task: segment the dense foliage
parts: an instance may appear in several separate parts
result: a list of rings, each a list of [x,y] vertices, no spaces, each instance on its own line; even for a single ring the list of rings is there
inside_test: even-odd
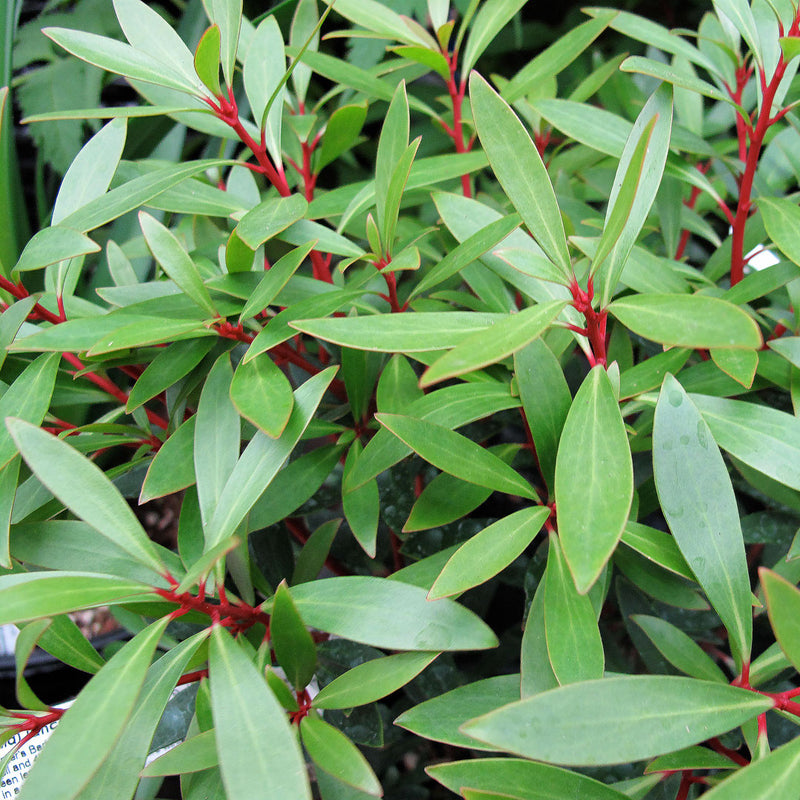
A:
[[[250,22],[238,0],[202,0],[171,22],[141,0],[113,0],[119,31],[49,27],[41,59],[56,59],[124,97],[122,75],[143,103],[49,112],[30,122],[88,120],[96,131],[67,168],[46,223],[25,243],[9,126],[9,90],[3,88],[1,273],[0,624],[19,624],[17,709],[0,709],[2,737],[22,740],[59,721],[18,796],[23,799],[158,798],[179,775],[182,798],[463,798],[469,800],[800,799],[800,419],[800,138],[797,115],[800,12],[792,0],[716,0],[695,31],[670,30],[628,12],[590,7],[581,23],[509,75],[481,71],[491,53],[509,53],[523,0],[427,1],[413,19],[373,0],[299,1]],[[67,712],[40,700],[23,676],[35,646],[93,676]],[[99,654],[68,614],[105,604],[132,634],[127,644]],[[143,527],[139,506],[177,514],[174,548],[156,543]],[[642,55],[603,51],[608,36]],[[146,766],[149,752],[182,742]]]

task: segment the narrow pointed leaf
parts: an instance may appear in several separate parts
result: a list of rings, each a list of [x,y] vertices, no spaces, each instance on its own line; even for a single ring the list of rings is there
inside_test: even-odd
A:
[[[653,434],[653,456],[655,480],[662,510],[672,533],[686,560],[727,629],[738,661],[749,661],[752,633],[751,598],[750,585],[737,505],[726,467],[707,424],[676,379],[669,374],[664,382],[656,410]]]
[[[571,275],[571,264],[561,215],[546,168],[532,140],[514,112],[483,78],[475,74],[470,77],[470,96],[479,138],[497,178],[531,233],[548,256],[559,268],[568,282]]]
[[[603,647],[594,607],[589,597],[576,591],[557,537],[553,534],[550,539],[547,567],[545,574],[544,615],[547,649],[554,674],[561,685],[603,677],[605,659]]]
[[[464,52],[461,68],[465,74],[469,73],[481,55],[497,35],[520,9],[525,4],[525,0],[487,0],[480,8],[470,28],[470,33]]]
[[[283,669],[290,683],[299,691],[307,685],[313,676],[317,664],[316,648],[313,640],[297,610],[284,581],[279,586],[274,596],[270,624],[271,643],[278,663]]]
[[[39,231],[26,245],[18,261],[14,267],[15,271],[20,272],[39,269],[72,258],[91,253],[99,252],[100,247],[88,237],[77,231],[62,227],[49,227]]]
[[[536,506],[518,511],[492,524],[463,544],[450,558],[431,589],[428,596],[433,599],[459,594],[490,579],[514,561],[535,538],[550,513],[549,507]]]
[[[487,330],[478,332],[466,338],[463,342],[435,361],[425,372],[420,380],[420,385],[425,388],[443,380],[465,374],[502,360],[520,350],[543,333],[551,324],[566,305],[565,301],[556,300],[548,303],[536,305],[500,320]]]
[[[471,612],[450,600],[429,601],[425,590],[404,583],[363,576],[347,576],[311,582],[292,587],[291,593],[299,612],[309,626],[349,639],[382,648],[400,650],[447,650],[482,649],[495,646],[497,640],[489,628]]]
[[[367,704],[383,698],[399,689],[414,678],[438,656],[439,652],[413,651],[370,660],[356,666],[335,679],[320,690],[313,700],[314,707],[321,709],[345,709]]]
[[[559,533],[565,557],[579,592],[584,593],[593,585],[615,548],[622,534],[630,510],[633,494],[633,470],[629,445],[621,413],[608,375],[602,366],[597,366],[589,373],[573,401],[561,435],[555,469],[555,493]]]
[[[221,90],[219,78],[221,37],[219,26],[215,24],[209,27],[201,37],[196,49],[194,59],[195,71],[202,82],[216,98],[221,95]]]
[[[763,343],[760,331],[754,320],[742,309],[718,298],[698,295],[640,294],[613,301],[608,308],[609,312],[634,333],[661,344],[693,348],[729,347],[759,349]]]
[[[407,416],[380,413],[375,415],[375,419],[424,459],[438,468],[465,481],[503,492],[537,500],[536,491],[514,469],[484,448],[452,430],[428,421]]]
[[[358,749],[343,732],[322,720],[317,714],[312,713],[305,717],[300,724],[300,731],[303,744],[311,759],[317,767],[336,777],[341,781],[358,790],[374,796],[382,796],[382,789],[380,783],[366,759]]]
[[[97,673],[62,717],[25,781],[19,796],[24,800],[69,800],[78,796],[112,750],[133,712],[156,646],[168,622],[168,618],[164,618],[145,629],[129,642]],[[58,775],[59,779],[54,781],[52,775]]]
[[[762,568],[760,575],[761,582],[765,592],[770,621],[776,638],[783,651],[796,669],[800,669],[800,590],[776,573]]]
[[[100,469],[63,441],[28,423],[18,419],[7,419],[6,424],[27,463],[40,481],[67,507],[101,534],[124,549],[133,559],[149,567],[159,575],[163,573],[164,566],[153,545],[129,506]]]
[[[734,728],[773,707],[770,699],[736,687],[681,677],[661,676],[625,676],[570,684],[506,706],[462,726],[465,733],[507,751],[537,760],[569,766],[616,764],[643,759],[704,741]]]
[[[311,800],[311,794],[306,767],[297,740],[284,711],[249,657],[221,626],[215,626],[210,639],[209,658],[211,701],[221,771],[227,794],[229,798],[281,797]]]
[[[220,29],[221,45],[221,61],[226,87],[232,87],[238,47],[242,16],[242,0],[202,0],[206,13],[212,23],[217,25]]]

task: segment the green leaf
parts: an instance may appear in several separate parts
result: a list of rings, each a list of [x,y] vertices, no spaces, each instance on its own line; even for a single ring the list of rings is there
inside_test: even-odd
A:
[[[206,550],[210,548],[235,532],[241,522],[270,483],[292,451],[307,427],[334,376],[336,367],[332,367],[322,371],[301,385],[294,393],[294,406],[288,422],[280,438],[272,439],[259,431],[249,443],[235,465],[221,492],[206,530]]]
[[[12,566],[10,548],[10,526],[16,494],[19,482],[21,459],[13,457],[10,462],[0,469],[0,567],[11,570]]]
[[[797,670],[800,662],[800,591],[788,581],[776,573],[763,568],[759,572],[760,579],[765,593],[770,620],[774,634],[783,651]]]
[[[29,623],[21,627],[14,645],[14,651],[16,666],[16,683],[15,688],[17,700],[23,708],[42,711],[49,711],[49,706],[41,701],[32,690],[24,676],[24,671],[31,654],[36,647],[39,639],[53,621],[48,618],[43,618]]]
[[[759,349],[763,343],[760,331],[754,320],[742,309],[718,298],[701,295],[639,294],[612,301],[607,310],[634,333],[661,344],[698,349],[725,347]]]
[[[542,477],[552,494],[554,485],[556,458],[560,438],[572,401],[568,386],[558,360],[544,341],[539,337],[514,354],[514,367],[527,424],[531,432]],[[546,403],[539,401],[543,395],[548,398]]]
[[[565,301],[555,300],[550,302],[533,306],[514,314],[506,315],[488,329],[477,332],[463,340],[460,344],[438,359],[424,372],[420,380],[420,386],[425,388],[443,380],[465,374],[497,362],[517,352],[543,333],[567,305]]]
[[[795,264],[800,264],[800,238],[797,233],[800,222],[800,210],[794,202],[784,198],[760,197],[758,201],[758,207],[761,214],[768,234],[773,243]]]
[[[219,25],[214,24],[209,27],[200,38],[195,52],[194,61],[195,70],[198,76],[207,89],[216,97],[222,96],[219,78],[221,38]]]
[[[653,457],[655,481],[663,513],[672,533],[686,560],[728,631],[734,654],[740,663],[749,662],[752,634],[751,596],[748,572],[737,506],[727,469],[710,431],[697,409],[675,378],[669,374],[665,379],[656,409],[653,433]]]
[[[194,86],[196,95],[202,92],[202,86],[198,81],[192,53],[172,26],[158,13],[140,0],[114,0],[113,5],[119,23],[128,41],[137,51],[147,54],[165,65],[171,73],[175,74],[188,85]]]
[[[598,151],[616,158],[621,158],[626,142],[632,130],[632,123],[607,110],[584,103],[561,99],[545,99],[533,101],[533,108],[553,126],[564,133],[567,137]]]
[[[126,324],[99,338],[88,349],[86,354],[90,357],[148,345],[168,342],[187,337],[208,337],[216,335],[199,320],[166,319],[154,317],[142,319]],[[118,317],[118,323],[127,322],[131,317]]]
[[[318,338],[344,346],[359,349],[396,353],[422,352],[448,349],[458,345],[478,330],[485,330],[505,316],[498,314],[453,311],[449,312],[429,312],[394,314],[376,314],[363,316],[320,319],[296,319],[290,322],[291,327]]]
[[[201,733],[189,737],[150,763],[141,773],[143,777],[149,777],[191,773],[210,768],[219,764],[219,758],[217,752],[215,729],[212,728]]]
[[[716,348],[710,350],[711,358],[720,369],[747,389],[751,389],[758,366],[759,360],[758,352],[754,350],[748,350],[724,348],[720,349]]]
[[[622,372],[620,379],[620,399],[625,400],[642,393],[650,391],[660,386],[667,372],[677,374],[688,359],[692,352],[687,349],[673,348],[662,353],[657,353],[644,361]]]
[[[14,267],[15,271],[19,272],[38,269],[58,262],[90,253],[99,252],[100,246],[86,236],[77,231],[62,227],[51,227],[40,230],[28,242]]]
[[[397,87],[385,116],[378,144],[375,166],[375,193],[377,224],[383,235],[389,228],[387,217],[387,206],[389,191],[396,170],[409,147],[409,110],[405,84],[403,80]],[[391,242],[384,234],[383,239],[385,247],[389,247]],[[406,167],[406,178],[410,164],[410,160]],[[411,155],[411,162],[416,151],[415,147]]]
[[[438,656],[439,652],[413,651],[370,660],[354,667],[336,678],[320,690],[313,700],[313,707],[320,709],[342,709],[351,708],[374,702],[395,692],[412,680]]]
[[[200,94],[196,80],[192,81],[177,73],[174,69],[148,54],[125,43],[113,39],[87,32],[54,27],[41,29],[43,33],[61,47],[84,61],[110,72],[122,75],[127,78],[154,84],[195,96]]]
[[[367,112],[367,102],[356,104],[349,104],[335,109],[328,120],[323,137],[320,144],[315,166],[317,172],[332,163],[358,143],[360,133],[365,121]]]
[[[342,490],[342,507],[349,526],[353,535],[366,554],[371,558],[375,558],[376,554],[377,536],[381,505],[378,484],[376,480],[371,480],[355,488]],[[356,440],[348,451],[343,470],[343,487],[347,482],[347,478],[357,462],[358,458],[362,451],[360,441]]]
[[[333,5],[335,11],[353,22],[379,34],[383,38],[428,46],[433,40],[429,42],[427,38],[422,38],[416,31],[405,24],[403,17],[394,11],[388,6],[375,0],[334,0],[325,0],[329,5]]]
[[[300,731],[303,744],[309,756],[316,766],[334,776],[348,785],[374,796],[381,796],[383,792],[379,781],[366,759],[358,749],[343,732],[322,720],[323,719],[313,712],[301,720]]]
[[[553,670],[547,647],[545,621],[545,600],[546,582],[542,579],[536,588],[526,619],[520,651],[520,693],[522,699],[559,686],[558,680]]]
[[[156,498],[170,495],[188,487],[196,481],[193,459],[195,432],[197,418],[195,414],[179,426],[160,447],[148,469],[140,492],[139,503],[145,503]]]
[[[5,420],[12,416],[18,416],[28,422],[38,426],[42,421],[49,408],[55,384],[58,368],[59,356],[55,354],[44,354],[28,364],[22,372],[0,398],[0,419]],[[18,451],[12,436],[11,429],[4,426],[0,431],[0,467],[6,467]]]
[[[553,671],[560,685],[602,677],[604,668],[605,656],[593,604],[588,596],[577,592],[557,537],[551,533],[547,565],[545,574],[544,617],[547,648]]]
[[[111,796],[120,798],[133,796],[139,783],[140,773],[147,757],[153,736],[177,683],[188,663],[209,634],[209,630],[204,630],[179,643],[155,662],[149,669],[140,693],[136,701],[136,707],[128,720],[115,748],[80,794],[81,800],[104,800]]]
[[[77,610],[99,606],[135,598],[149,591],[150,587],[144,584],[107,575],[62,571],[25,573],[0,576],[0,624],[14,624],[37,618],[66,613]]]
[[[467,759],[454,762],[433,765],[426,770],[430,776],[453,792],[459,792],[461,787],[468,786],[489,791],[509,792],[522,800],[563,800],[570,797],[597,800],[624,800],[628,796],[600,782],[584,775],[545,764],[510,758],[487,758],[483,759]]]
[[[242,18],[242,0],[203,0],[203,4],[210,21],[218,26],[220,30],[221,46],[221,61],[225,83],[228,87],[232,87]]]
[[[638,116],[624,147],[609,202],[605,226],[610,230],[613,243],[610,258],[602,273],[601,307],[606,306],[613,295],[633,246],[646,220],[656,196],[662,177],[670,144],[672,125],[672,89],[663,84],[650,98]],[[618,239],[613,236],[616,226],[622,223]],[[593,271],[601,259],[597,254],[592,265]],[[598,249],[602,249],[605,230]],[[648,137],[647,132],[652,126],[652,134]],[[630,202],[630,212],[626,212]]]
[[[403,583],[362,576],[332,578],[302,584],[291,588],[291,594],[300,613],[307,625],[347,639],[387,649],[439,651],[489,648],[496,646],[497,639],[485,623],[469,611],[450,600],[428,601],[425,590]]]
[[[461,728],[463,724],[474,717],[494,710],[519,699],[519,675],[501,675],[465,685],[423,702],[400,715],[395,721],[397,725],[425,738],[455,746],[479,750],[492,750],[464,734]]]
[[[130,413],[148,401],[171,387],[198,365],[209,352],[215,343],[215,339],[210,337],[175,342],[169,345],[152,360],[139,377],[130,392],[125,412]]]
[[[156,646],[168,623],[168,618],[163,618],[149,626],[130,641],[97,673],[62,717],[23,784],[19,797],[40,800],[67,800],[78,796],[112,750],[123,732],[133,712]],[[58,781],[53,781],[53,775],[59,775]]]
[[[432,600],[461,593],[490,579],[514,561],[535,538],[550,513],[550,509],[545,506],[537,506],[518,511],[502,518],[468,540],[450,558],[431,589],[428,596]]]
[[[417,137],[403,152],[397,161],[392,172],[385,195],[385,200],[381,202],[381,195],[376,174],[376,207],[383,207],[382,212],[379,216],[380,234],[384,247],[384,253],[387,257],[391,257],[402,197],[408,180],[410,171],[422,137]]]
[[[230,387],[230,397],[239,414],[273,438],[279,437],[285,428],[291,414],[294,402],[291,384],[286,376],[267,353],[246,362],[240,362],[235,371]]]
[[[147,566],[161,576],[164,571],[164,566],[153,545],[129,506],[100,469],[63,441],[22,420],[9,418],[6,425],[28,465],[42,484],[73,512],[101,534],[124,549],[134,560]]]
[[[298,742],[283,709],[242,647],[220,626],[214,626],[209,646],[211,701],[221,771],[228,798],[271,796],[312,800],[306,767]],[[259,747],[250,746],[258,741]]]
[[[735,769],[737,765],[734,761],[722,754],[703,746],[692,746],[656,758],[645,768],[645,774],[666,771],[676,771],[684,769]]]
[[[597,365],[587,376],[572,403],[560,439],[555,471],[555,495],[559,533],[565,556],[579,593],[585,593],[594,584],[615,548],[627,521],[633,496],[633,471],[630,450],[624,424],[611,382],[604,368]]]
[[[270,638],[277,662],[283,669],[290,683],[299,691],[307,686],[314,674],[317,662],[316,647],[312,638],[295,606],[285,582],[281,582],[274,595],[270,622]]]
[[[317,50],[319,43],[319,32],[317,27],[320,23],[316,0],[301,0],[296,5],[290,29],[290,44],[297,47],[301,47],[307,42],[310,50]],[[305,100],[311,76],[311,71],[307,66],[297,63],[292,73],[292,81],[296,98],[301,102]]]
[[[709,800],[738,800],[745,797],[749,800],[792,800],[796,796],[797,784],[800,777],[800,738],[796,738],[790,742],[732,774],[704,795]]]
[[[668,65],[654,59],[637,56],[630,56],[620,66],[621,71],[638,73],[653,77],[675,87],[679,87],[710,98],[714,100],[731,104],[733,102],[728,94],[722,91],[712,84],[698,77],[690,71],[678,68],[674,65]]]
[[[244,61],[243,72],[245,91],[252,110],[253,117],[259,129],[264,132],[264,140],[274,165],[281,164],[281,133],[286,89],[281,85],[284,81],[286,70],[286,60],[282,33],[274,16],[267,15],[252,34]],[[232,71],[228,81],[229,87]]]
[[[199,272],[197,267],[174,234],[151,215],[141,210],[139,214],[139,222],[147,244],[154,257],[167,275],[199,306],[210,315],[216,316],[216,310]]]
[[[629,520],[622,535],[621,541],[629,547],[665,569],[692,581],[696,580],[673,537],[667,533]]]
[[[316,579],[321,571],[328,556],[332,544],[341,523],[341,519],[333,519],[320,525],[308,538],[296,559],[291,581],[292,585],[302,583]],[[332,459],[331,467],[339,458]],[[325,478],[329,474],[330,468],[325,473]],[[333,451],[338,457],[338,450]],[[275,482],[271,485],[275,487]]]
[[[464,52],[460,67],[462,74],[469,74],[479,58],[497,35],[514,16],[525,5],[525,0],[487,0],[481,6],[470,27],[470,34]]]
[[[250,295],[239,317],[240,322],[255,316],[271,304],[314,247],[316,242],[310,242],[294,249],[281,258],[267,270],[260,282]]]
[[[763,63],[760,45],[760,37],[754,16],[749,3],[744,0],[714,0],[714,7],[717,12],[722,12],[734,26],[746,43],[759,65]]]
[[[624,676],[570,684],[506,706],[461,727],[465,733],[507,751],[532,759],[571,766],[592,766],[636,761],[703,741],[737,727],[773,707],[770,699],[736,687],[682,677],[662,676]]]
[[[308,203],[302,195],[294,194],[287,197],[269,198],[256,206],[244,215],[235,229],[236,234],[251,250],[255,250],[262,244],[304,217],[308,207]]]
[[[38,642],[38,646],[62,662],[82,671],[92,674],[96,673],[106,662],[83,635],[77,625],[68,616],[59,616],[51,618],[51,624],[44,632]]]
[[[571,264],[561,215],[549,176],[539,153],[516,114],[488,84],[477,73],[470,78],[470,95],[479,138],[498,180],[533,236],[548,256],[560,270],[567,283],[571,277]]]
[[[614,18],[616,12],[610,11],[605,15],[598,15],[596,19],[587,21],[571,29],[526,64],[504,87],[501,94],[507,102],[512,103],[530,93],[534,92],[543,81],[559,74],[575,60],[606,28],[610,20]]]
[[[800,419],[788,413],[770,407],[742,401],[692,394],[691,399],[702,415],[718,445],[735,457],[762,473],[786,485],[800,490],[800,464],[797,459],[800,448]]]
[[[229,353],[223,353],[216,361],[209,372],[203,387],[197,409],[194,438],[193,461],[196,478],[198,498],[204,529],[209,536],[211,520],[217,512],[224,488],[236,466],[240,448],[241,423],[239,415],[230,398],[230,388],[232,380],[232,371]],[[225,535],[230,535],[235,531],[231,530]],[[217,541],[227,537],[219,536]]]
[[[723,683],[729,683],[725,674],[694,640],[680,629],[663,619],[646,615],[636,614],[631,617],[668,661],[679,670],[685,674],[698,679]]]
[[[430,421],[402,415],[379,413],[374,418],[424,459],[438,468],[465,481],[506,493],[538,500],[535,490],[513,468],[479,445],[456,432]]]

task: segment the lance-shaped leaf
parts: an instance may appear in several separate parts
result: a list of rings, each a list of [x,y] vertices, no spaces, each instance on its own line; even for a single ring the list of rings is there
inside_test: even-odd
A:
[[[698,679],[728,683],[727,677],[711,658],[695,641],[680,629],[665,620],[647,615],[638,614],[631,617],[670,663],[685,674]]]
[[[539,500],[532,486],[511,467],[498,457],[461,434],[430,421],[402,415],[380,413],[375,415],[375,419],[425,460],[442,470],[465,481],[506,493],[519,495],[530,499]]]
[[[206,629],[183,641],[161,657],[150,667],[132,713],[113,751],[80,794],[81,800],[106,800],[111,796],[121,799],[133,796],[139,783],[140,773],[147,757],[153,736],[177,683],[190,660],[209,634]]]
[[[306,767],[296,736],[283,709],[246,652],[221,626],[214,626],[209,645],[209,678],[212,710],[221,771],[228,798],[244,798],[261,796],[312,800]]]
[[[791,200],[780,198],[764,197],[758,199],[758,205],[768,234],[776,246],[794,263],[800,264],[800,236],[798,236],[798,225],[800,225],[800,210]]]
[[[199,306],[210,315],[216,315],[216,310],[196,265],[173,233],[152,216],[143,211],[139,215],[139,221],[147,244],[154,257],[167,275]]]
[[[334,376],[336,368],[332,367],[317,374],[300,386],[294,393],[294,405],[289,419],[280,437],[274,439],[259,431],[250,442],[236,463],[225,484],[206,530],[206,550],[210,549],[228,536],[233,535],[239,525],[280,469],[284,462],[289,456],[307,427]]]
[[[469,72],[482,54],[501,30],[521,8],[525,4],[525,0],[486,0],[481,6],[470,28],[470,32],[464,52],[461,70],[465,75]]]
[[[553,672],[561,685],[602,677],[605,659],[604,652],[593,604],[588,596],[577,592],[557,537],[553,533],[550,538],[547,567],[545,574],[544,615],[547,649]]]
[[[800,668],[800,591],[788,581],[776,573],[763,568],[759,572],[761,582],[765,592],[770,621],[777,640],[785,654],[796,668]]]
[[[499,520],[471,538],[452,555],[429,592],[429,598],[436,599],[461,593],[490,579],[514,561],[535,538],[550,513],[550,509],[545,506],[537,506],[518,511]]]
[[[187,738],[150,763],[141,772],[142,777],[162,776],[197,772],[217,766],[220,762],[217,752],[215,728],[210,729]]]
[[[386,649],[439,651],[488,648],[496,646],[497,639],[485,623],[471,612],[451,600],[428,601],[426,590],[408,584],[365,576],[345,576],[310,582],[292,587],[291,593],[299,612],[309,626],[355,641]]]
[[[630,511],[633,494],[633,469],[626,431],[610,379],[603,366],[596,366],[587,376],[573,401],[560,438],[555,471],[555,493],[559,533],[565,556],[579,592],[584,593],[593,585],[619,541]]]
[[[420,380],[420,385],[425,388],[443,380],[465,374],[497,362],[513,354],[541,335],[550,325],[566,305],[565,301],[555,300],[550,302],[533,306],[503,318],[486,331],[477,332],[468,337],[459,345],[435,361],[425,372]]]
[[[583,775],[546,764],[511,758],[490,758],[486,759],[466,759],[454,762],[434,765],[425,770],[431,777],[455,793],[465,786],[511,794],[524,800],[563,800],[567,798],[590,798],[594,800],[625,800],[628,796],[605,784]]]
[[[322,319],[301,319],[290,322],[291,327],[321,339],[352,348],[395,353],[425,352],[453,348],[479,330],[485,330],[506,316],[501,314],[456,311],[452,312],[430,312],[398,314],[388,314]]]
[[[727,469],[709,428],[697,409],[676,379],[669,374],[664,382],[656,408],[653,435],[653,460],[656,486],[664,516],[683,555],[728,631],[734,654],[740,663],[749,661],[752,633],[751,595],[748,571],[737,505]]]
[[[614,301],[608,307],[608,311],[632,332],[661,344],[693,348],[728,347],[758,349],[764,344],[758,325],[744,310],[722,299],[703,295],[653,294],[631,295]]]
[[[283,669],[289,681],[298,691],[303,689],[310,681],[313,676],[317,662],[316,647],[313,640],[297,610],[285,582],[281,582],[273,598],[270,626],[271,643],[278,663]]]
[[[560,270],[565,280],[569,282],[572,272],[568,248],[561,215],[547,170],[537,149],[516,114],[482,77],[476,73],[470,76],[470,95],[474,118],[481,144],[501,185],[531,233],[547,255]]]
[[[286,376],[268,354],[263,354],[247,362],[240,362],[235,371],[230,387],[231,400],[241,416],[248,420],[270,436],[276,438],[281,435],[290,417],[294,402],[291,384]]]
[[[692,394],[692,401],[700,411],[718,445],[736,458],[764,474],[788,486],[800,490],[800,419],[786,412],[767,406],[724,398]]]
[[[132,714],[155,649],[169,620],[165,617],[142,631],[122,648],[92,679],[61,719],[22,786],[18,797],[29,800],[71,800],[81,795],[83,789],[113,749]],[[53,775],[59,775],[58,781],[53,781]]]
[[[302,195],[294,194],[287,197],[275,198],[270,198],[262,202],[246,213],[241,219],[235,230],[239,237],[250,249],[254,250],[269,239],[304,217],[309,204]]]
[[[511,674],[480,680],[457,688],[419,704],[402,714],[395,720],[395,724],[425,738],[460,747],[482,750],[487,748],[459,730],[464,723],[475,717],[489,712],[519,699],[519,675]]]
[[[43,33],[64,49],[83,60],[110,72],[122,75],[127,78],[142,81],[192,95],[199,95],[198,82],[187,79],[175,71],[172,67],[144,52],[114,39],[82,31],[52,27],[42,29]]]
[[[620,68],[622,71],[639,73],[653,77],[673,86],[686,89],[721,102],[732,103],[730,96],[707,81],[701,79],[688,69],[681,69],[674,64],[668,65],[656,60],[639,56],[630,56],[622,64]]]
[[[149,466],[140,492],[139,503],[145,503],[152,499],[172,494],[188,487],[197,481],[193,462],[195,427],[197,420],[196,414],[184,422],[161,446]]]
[[[202,0],[206,13],[210,21],[218,26],[220,30],[221,48],[221,63],[225,82],[228,87],[232,87],[234,70],[238,47],[242,16],[242,0]]]
[[[336,777],[341,781],[359,791],[375,796],[381,796],[383,792],[379,781],[363,754],[343,732],[326,722],[313,712],[301,720],[300,731],[303,744],[311,759],[317,767]]]
[[[25,460],[40,482],[74,513],[107,538],[121,547],[135,560],[147,566],[160,575],[164,573],[164,566],[153,545],[130,507],[99,468],[63,441],[33,425],[18,419],[7,419],[6,424]]]
[[[386,39],[429,46],[435,42],[423,28],[416,30],[405,23],[403,18],[388,5],[374,0],[335,0],[325,0],[329,5],[333,5],[337,13]]]
[[[672,124],[672,88],[664,83],[650,98],[640,113],[625,144],[609,202],[609,210],[605,225],[610,229],[613,239],[614,226],[619,223],[627,206],[631,185],[635,184],[634,193],[620,234],[602,271],[601,306],[605,306],[612,297],[630,252],[644,224],[657,193],[663,173],[669,148]],[[652,135],[647,136],[647,131],[652,125]],[[640,146],[647,141],[643,154]]]
[[[49,227],[38,231],[27,243],[14,268],[17,272],[39,269],[71,258],[100,251],[100,246],[88,237],[77,231],[62,227]]]
[[[771,708],[771,699],[728,685],[672,676],[625,676],[576,683],[560,687],[498,709],[463,726],[462,730],[469,735],[505,750],[531,759],[570,766],[590,766],[622,763],[644,759],[706,740],[736,727]]]
[[[14,415],[37,426],[41,423],[50,405],[58,369],[59,358],[58,354],[44,354],[30,363],[6,390],[0,399],[0,419],[5,420]],[[17,453],[17,447],[12,439],[11,428],[4,428],[0,430],[0,468],[5,467]]]
[[[216,98],[222,94],[219,78],[221,43],[221,37],[219,25],[214,24],[209,27],[200,38],[194,56],[194,65],[196,73],[202,82]]]
[[[324,709],[351,708],[376,701],[396,691],[414,678],[438,656],[439,652],[413,651],[369,660],[352,668],[329,683],[314,697],[313,704],[315,708]]]
[[[542,579],[537,587],[529,609],[522,640],[520,652],[520,693],[523,698],[557,687],[559,683],[552,667],[547,647],[544,611],[545,592],[546,586]]]
[[[710,800],[739,800],[744,797],[750,800],[794,800],[800,778],[800,736],[788,743],[734,773],[702,796]]]
[[[401,82],[397,87],[385,116],[378,144],[375,171],[375,194],[377,223],[380,230],[385,233],[387,226],[386,214],[389,191],[393,176],[409,144],[409,108],[405,82]],[[412,160],[417,151],[415,147],[410,159]],[[389,246],[389,242],[384,238],[385,246]],[[406,169],[406,177],[410,164],[410,160]]]
[[[283,36],[274,15],[268,15],[258,26],[251,38],[244,61],[243,73],[245,89],[256,124],[263,131],[266,145],[274,164],[281,165],[281,132],[283,116],[285,89],[282,85],[286,71]]]
[[[380,501],[379,488],[376,480],[371,480],[355,488],[342,490],[342,508],[352,533],[366,554],[372,559],[376,556],[377,535],[380,516]],[[343,488],[347,481],[347,478],[353,469],[362,451],[362,445],[357,439],[349,449],[343,471]]]

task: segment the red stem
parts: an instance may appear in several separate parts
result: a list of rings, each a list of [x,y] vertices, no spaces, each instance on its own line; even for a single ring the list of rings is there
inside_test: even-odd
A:
[[[445,130],[452,139],[457,153],[465,153],[470,151],[471,143],[465,141],[462,119],[462,107],[466,89],[466,82],[463,77],[459,83],[456,79],[458,53],[454,52],[450,55],[444,54],[447,59],[450,73],[447,83],[448,92],[450,97],[453,111],[453,127],[445,125]],[[469,173],[461,175],[462,191],[464,196],[468,198],[472,197]]]

